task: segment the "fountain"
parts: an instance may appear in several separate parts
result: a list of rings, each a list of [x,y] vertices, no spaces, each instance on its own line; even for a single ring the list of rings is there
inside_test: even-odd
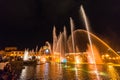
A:
[[[83,55],[83,63],[86,63],[93,64],[94,62],[94,60],[95,58],[96,64],[102,64],[112,62],[110,61],[114,60],[113,62],[118,64],[119,62],[120,57],[119,56],[113,49],[102,40],[95,35],[91,33],[89,33],[91,37],[92,43],[92,47],[94,51],[94,55],[95,55],[94,59],[93,60],[92,53],[91,49],[90,47],[88,38],[87,33],[87,31],[86,30],[78,29],[74,31],[75,39],[75,43],[77,47],[76,50],[76,55],[80,55],[79,56]],[[69,36],[68,41],[69,51],[70,52],[65,55],[69,55],[71,57],[73,57],[71,56],[75,54],[71,53],[72,45],[72,36]],[[90,59],[93,61],[90,63],[89,63],[88,59],[89,61]],[[89,59],[90,55],[92,58],[92,60],[91,58]]]
[[[42,62],[43,65],[39,65],[38,71],[39,70],[41,70],[39,74],[40,76],[38,77],[42,76],[42,73],[45,74],[44,78],[46,79],[50,79],[48,78],[55,80],[58,78],[61,79],[70,80],[68,79],[75,80],[80,80],[78,79],[87,80],[107,80],[112,79],[116,80],[117,79],[119,80],[120,78],[118,73],[119,73],[118,67],[115,69],[114,65],[115,66],[120,66],[120,58],[118,54],[107,44],[101,39],[92,33],[91,33],[89,24],[88,23],[87,17],[84,10],[83,6],[80,7],[84,23],[85,23],[85,29],[87,30],[79,29],[73,29],[75,28],[73,19],[70,16],[70,22],[71,34],[69,35],[67,35],[67,31],[65,25],[62,32],[61,30],[59,34],[56,33],[56,28],[54,25],[53,32],[53,42],[52,46],[49,42],[46,42],[46,44],[48,47],[48,48],[45,53],[49,53],[49,49],[52,54],[50,55],[52,59],[49,64],[48,60],[47,62],[47,58],[49,55],[46,57],[45,54],[41,54],[40,58]],[[26,50],[25,49],[24,58],[23,60],[26,61],[28,60],[28,51]],[[40,51],[42,52],[42,48]],[[57,75],[57,78],[55,78],[56,77]],[[44,64],[45,62],[45,66]],[[107,72],[106,70],[107,68]],[[52,75],[52,79],[51,77]],[[56,64],[57,63],[59,64]],[[62,64],[63,63],[65,64]],[[41,67],[42,66],[44,67]],[[113,74],[114,73],[116,74]]]
[[[63,32],[59,32],[61,33],[57,36],[56,35],[56,29],[54,26],[53,33],[53,52],[52,50],[53,54],[53,60],[59,62],[63,61],[61,62],[66,62],[65,56],[67,49],[67,34],[66,27],[64,27]],[[62,60],[60,60],[60,59],[61,59]]]
[[[64,32],[63,30],[64,38],[64,55],[66,53],[67,49],[67,33],[65,25],[64,28]]]
[[[54,25],[53,34],[53,53],[54,55],[56,51],[54,50],[56,50],[57,42],[56,29]]]
[[[28,54],[29,54],[28,50],[25,50],[23,58],[23,61],[28,61],[29,57]]]
[[[98,64],[110,63],[111,61],[114,63],[118,63],[116,64],[120,63],[119,59],[120,61],[120,59],[119,55],[108,45],[102,40],[95,35],[89,32],[90,37],[91,35],[92,44],[92,48],[94,51],[94,56],[95,56],[93,59],[93,56],[89,42],[88,37],[88,32],[86,30],[79,29],[75,30],[73,32],[75,36],[74,38],[75,40],[75,51],[77,52],[73,53],[73,49],[72,45],[73,47],[72,39],[72,35],[70,35],[66,41],[67,41],[67,43],[65,43],[63,35],[63,33],[60,34],[58,38],[58,41],[57,41],[54,54],[59,56],[59,53],[62,57],[65,56],[66,60],[68,56],[72,58],[75,58],[72,56],[80,56],[78,57],[82,59],[77,60],[79,59],[76,60],[81,62],[80,63],[94,64],[94,59],[97,65]],[[75,60],[73,59],[68,59],[68,62],[72,62]],[[65,52],[65,49],[67,49],[67,52]],[[66,44],[66,48],[64,45]],[[58,58],[56,55],[56,59]],[[61,45],[61,50],[60,48]],[[91,58],[91,63],[90,61]],[[111,60],[115,60],[113,61]]]
[[[88,50],[86,51],[88,56],[87,59],[89,64],[94,64],[94,60],[97,64],[103,64],[103,61],[101,60],[99,52],[95,45],[92,45],[92,49],[93,49],[95,54],[93,55],[95,56],[93,60],[92,56],[92,52],[90,46],[88,44]]]
[[[91,54],[90,58],[92,59],[92,63],[96,66],[94,66],[96,71],[97,79],[100,80],[98,74],[97,66],[96,65],[95,54],[93,48],[91,37],[89,33],[90,32],[89,27],[89,26],[85,12],[82,5],[81,6],[81,11],[83,19],[84,19],[85,25],[87,32],[89,42],[91,50],[92,51],[88,54],[92,53]],[[98,57],[98,56],[97,55],[97,57]]]
[[[85,25],[87,32],[88,38],[91,50],[91,54],[92,54],[91,58],[95,59],[93,61],[94,64],[96,64],[95,57],[93,49],[91,37],[89,33],[90,33],[89,26],[86,15],[85,16],[85,12],[82,5],[81,7],[81,11],[85,24]]]
[[[75,30],[74,29],[74,24],[72,18],[70,18],[71,31],[71,35],[67,37],[66,29],[64,26],[63,32],[60,33],[58,37],[56,33],[56,29],[54,26],[53,33],[53,51],[52,51],[54,55],[53,54],[54,58],[58,59],[59,58],[58,56],[64,57],[65,58],[71,63],[75,63],[77,60],[77,63],[82,64],[94,64],[96,67],[96,64],[101,64],[113,62],[114,63],[118,63],[116,64],[120,63],[120,58],[118,54],[108,45],[102,40],[95,35],[90,32],[89,27],[89,26],[86,15],[85,16],[85,12],[84,10],[82,5],[80,8],[81,9],[81,13],[83,17],[83,19],[85,23],[86,30],[79,29]],[[112,61],[113,60],[115,61]]]
[[[75,42],[74,35],[73,30],[74,32],[74,26],[72,18],[70,18],[71,30],[72,42],[72,52],[75,53]]]

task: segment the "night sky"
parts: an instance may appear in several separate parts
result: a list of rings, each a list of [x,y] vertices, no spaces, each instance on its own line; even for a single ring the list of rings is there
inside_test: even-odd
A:
[[[46,41],[48,41],[52,43],[52,30],[54,25],[57,27],[58,31],[58,32],[63,30],[63,26],[65,25],[66,26],[68,30],[70,30],[69,23],[69,17],[72,17],[75,23],[76,28],[78,28],[85,29],[81,19],[80,17],[79,8],[82,3],[84,7],[90,23],[92,32],[101,38],[111,46],[115,51],[120,50],[120,37],[119,39],[120,31],[120,0],[73,0],[0,0],[0,47],[1,49],[7,46],[16,46],[21,49],[28,48],[35,48],[37,44],[39,47],[44,45]],[[70,32],[71,31],[68,31],[68,35]]]

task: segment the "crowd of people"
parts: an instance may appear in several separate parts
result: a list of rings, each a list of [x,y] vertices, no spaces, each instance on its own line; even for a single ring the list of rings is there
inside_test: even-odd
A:
[[[17,80],[18,75],[17,74],[14,68],[13,70],[12,67],[10,63],[7,63],[4,67],[4,68],[0,70],[0,80]]]

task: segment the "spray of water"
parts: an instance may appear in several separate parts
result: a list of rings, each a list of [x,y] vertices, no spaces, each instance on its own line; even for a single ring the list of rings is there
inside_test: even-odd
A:
[[[75,76],[77,80],[78,74],[76,63],[76,55],[75,46],[74,33],[73,34],[74,30],[74,23],[71,17],[70,19],[71,30],[72,42],[72,46],[73,52],[75,55],[74,54],[75,67],[75,74],[77,76]]]
[[[57,43],[58,39],[57,41],[56,31],[56,27],[54,25],[53,32],[53,51],[52,49],[53,56],[53,61],[55,59],[55,55]]]
[[[75,53],[75,46],[74,35],[73,30],[74,32],[74,26],[72,18],[70,18],[71,31],[72,41],[72,45],[73,53]]]
[[[98,74],[98,72],[96,64],[95,57],[92,45],[92,41],[90,36],[90,32],[89,25],[85,12],[83,7],[82,4],[80,8],[81,10],[82,16],[84,20],[86,29],[88,34],[88,39],[89,41],[92,54],[93,62],[95,65],[96,72],[97,78],[99,80],[100,80]]]
[[[67,42],[67,33],[65,25],[64,27],[64,32],[63,30],[64,38],[64,55],[66,52],[67,43],[66,45]]]
[[[60,48],[59,52],[60,54],[59,57],[60,55],[59,59],[60,57],[60,61],[61,63],[61,59],[62,51],[62,35],[60,31],[60,43],[59,48],[60,46],[59,50]]]
[[[55,26],[54,25],[53,32],[53,55],[56,49],[56,48],[57,44],[56,46],[57,41],[56,30]]]
[[[28,60],[28,54],[29,54],[28,50],[25,50],[23,60],[26,61]]]

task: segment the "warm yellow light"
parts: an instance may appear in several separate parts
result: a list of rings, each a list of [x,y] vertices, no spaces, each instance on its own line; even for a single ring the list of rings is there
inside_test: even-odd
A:
[[[111,58],[114,60],[115,60],[115,57]]]
[[[80,64],[80,60],[79,56],[75,56],[75,60],[76,64]]]
[[[42,63],[43,62],[46,62],[46,58],[42,57],[44,58],[41,58]]]
[[[119,80],[120,77],[117,71],[112,65],[108,65],[107,72],[108,70],[109,75],[111,78],[111,80]]]
[[[102,55],[102,59],[104,59],[104,55]]]
[[[70,58],[68,55],[67,58]]]
[[[107,54],[104,56],[109,57],[109,55]]]
[[[113,66],[111,65],[107,66],[110,68],[113,68]]]
[[[119,59],[117,56],[116,59]]]
[[[112,57],[108,58],[111,59],[111,58]]]
[[[104,55],[101,56],[104,58]]]

